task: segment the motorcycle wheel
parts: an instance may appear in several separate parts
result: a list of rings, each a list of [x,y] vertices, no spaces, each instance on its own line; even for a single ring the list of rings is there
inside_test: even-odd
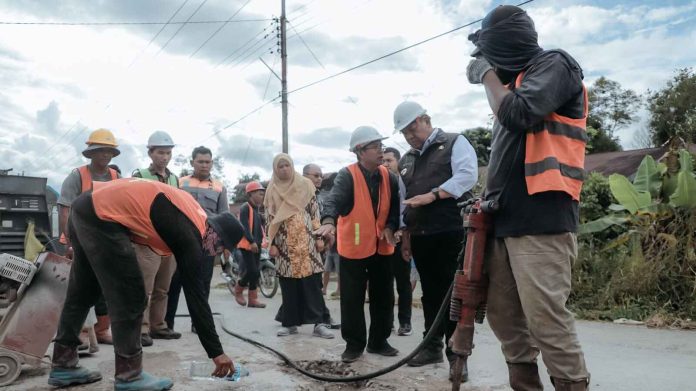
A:
[[[259,288],[263,296],[267,298],[272,298],[276,294],[279,285],[279,281],[276,275],[276,269],[269,267],[263,267],[260,273],[259,284]]]

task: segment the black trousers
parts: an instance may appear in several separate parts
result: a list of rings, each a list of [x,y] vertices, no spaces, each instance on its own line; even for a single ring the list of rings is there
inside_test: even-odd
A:
[[[423,293],[422,300],[425,322],[425,334],[430,328],[454,278],[457,267],[457,258],[462,246],[463,232],[458,231],[427,235],[411,236],[411,247],[416,267],[420,276],[420,280]],[[432,349],[441,350],[453,333],[456,327],[456,322],[449,320],[449,302],[442,322],[430,345]],[[448,358],[453,353],[447,348]]]
[[[178,266],[172,277],[168,294],[167,309],[165,319],[168,328],[173,329],[183,283],[179,268]],[[210,289],[214,267],[215,256],[202,255],[201,260],[201,272],[197,274],[198,283],[201,283],[205,298],[207,303],[210,293]]]
[[[260,276],[260,253],[254,253],[250,251],[239,249],[242,255],[240,267],[242,271],[242,276],[239,282],[240,286],[249,288],[249,290],[253,290],[257,289]]]
[[[400,325],[411,323],[412,307],[412,294],[410,278],[410,261],[404,261],[401,255],[401,244],[397,245],[395,253],[391,258],[391,266],[398,296],[398,319]]]
[[[101,288],[107,304],[110,318],[117,365],[116,378],[128,381],[119,370],[125,368],[117,364],[133,360],[136,366],[140,365],[139,357],[142,353],[140,334],[143,312],[147,302],[142,274],[130,238],[130,233],[124,226],[99,219],[94,210],[91,191],[80,196],[74,201],[69,222],[70,235],[75,252],[65,300],[55,341],[76,351],[80,343],[79,335],[89,309],[96,303]],[[202,253],[200,233],[190,220],[161,194],[154,200],[150,216],[155,229],[172,251],[183,274],[196,276],[202,272],[199,260]],[[210,358],[222,353],[211,312],[198,278],[184,280],[184,289],[193,323],[199,331],[199,337]],[[139,375],[140,369],[127,366],[128,376]],[[55,366],[69,366],[73,364],[53,361]]]
[[[393,317],[394,296],[390,260],[390,256],[375,255],[364,259],[357,259],[340,258],[340,268],[341,298],[340,302],[341,314],[341,331],[343,339],[347,342],[346,350],[353,351],[363,351],[366,345],[376,349],[382,348],[391,333]],[[369,309],[371,322],[369,332],[369,339],[367,335],[364,308],[366,290],[369,281]]]
[[[321,291],[322,283],[322,273],[318,273],[302,278],[297,278],[279,277],[279,282],[282,293],[282,303],[275,318],[284,327],[299,326],[305,324],[315,324],[322,323],[325,315],[326,307],[324,299]]]

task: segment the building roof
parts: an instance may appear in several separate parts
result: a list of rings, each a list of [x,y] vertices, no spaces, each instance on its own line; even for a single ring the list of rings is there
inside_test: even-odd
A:
[[[635,173],[641,162],[646,155],[651,155],[657,162],[661,159],[669,149],[668,144],[661,147],[623,151],[600,153],[587,155],[585,158],[585,171],[588,173],[593,172],[597,172],[607,176],[616,173],[629,177]],[[696,144],[689,144],[688,148],[691,153],[696,154]]]

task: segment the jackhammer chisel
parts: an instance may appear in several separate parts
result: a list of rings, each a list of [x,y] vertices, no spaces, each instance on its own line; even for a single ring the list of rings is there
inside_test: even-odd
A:
[[[466,243],[463,257],[462,268],[456,272],[454,280],[454,287],[452,292],[450,310],[450,320],[457,322],[456,329],[449,341],[449,345],[457,357],[453,367],[452,390],[456,391],[460,389],[462,370],[467,358],[471,355],[473,347],[474,322],[481,324],[485,318],[488,281],[483,275],[483,262],[487,236],[492,225],[491,220],[491,215],[498,207],[496,202],[477,199],[470,203],[465,204],[463,211],[463,223],[466,230]]]

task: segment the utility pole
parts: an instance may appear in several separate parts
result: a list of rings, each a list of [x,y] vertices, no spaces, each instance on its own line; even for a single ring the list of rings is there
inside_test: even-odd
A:
[[[281,0],[280,32],[281,46],[281,87],[282,85],[281,94],[282,116],[282,149],[284,153],[288,153],[289,149],[288,134],[288,111],[287,88],[287,68],[286,23],[285,0]]]

